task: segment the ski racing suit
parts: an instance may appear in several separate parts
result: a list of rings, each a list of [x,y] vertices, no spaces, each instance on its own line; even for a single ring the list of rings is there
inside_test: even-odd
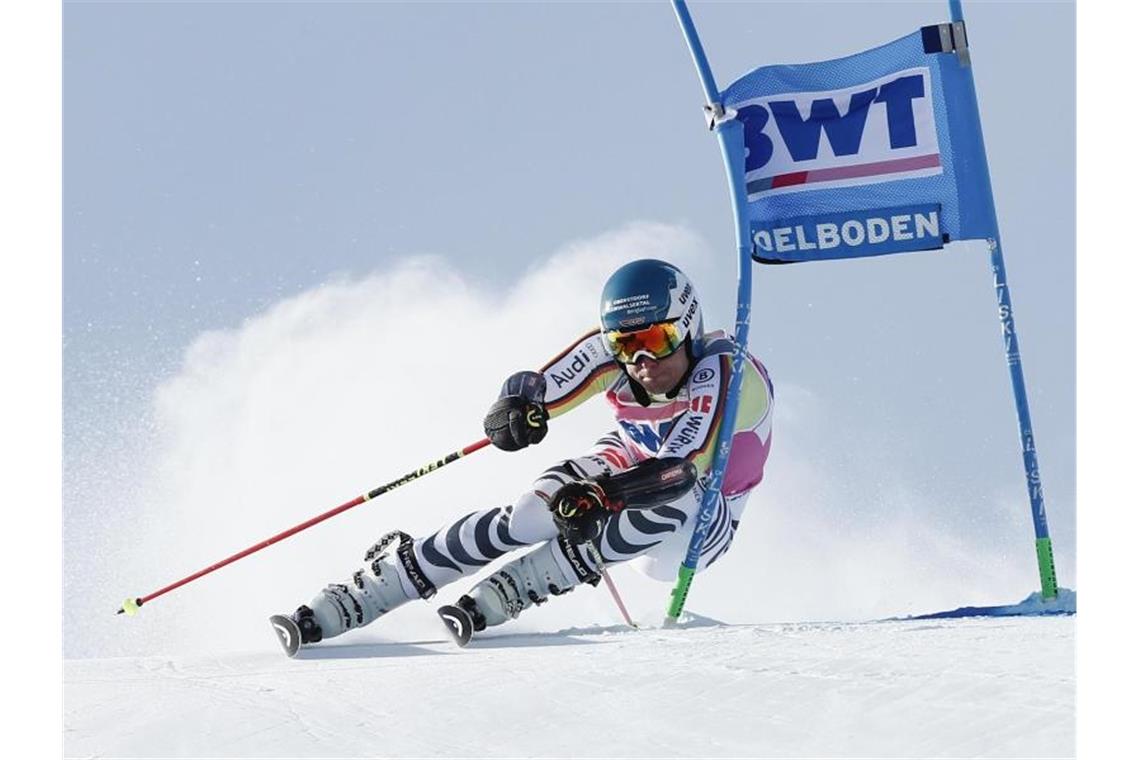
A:
[[[653,457],[685,457],[697,467],[698,481],[684,497],[653,508],[613,512],[595,543],[606,564],[634,560],[636,569],[657,580],[672,581],[688,547],[691,530],[682,530],[699,511],[728,392],[733,344],[722,332],[706,334],[704,355],[697,359],[674,397],[649,397],[605,350],[599,329],[586,335],[541,368],[546,381],[545,406],[553,419],[602,393],[613,410],[618,427],[602,437],[586,454],[549,467],[513,504],[471,512],[427,537],[416,539],[399,532],[387,535],[366,554],[365,566],[344,583],[330,584],[309,603],[325,639],[366,624],[406,600],[432,597],[438,588],[475,572],[517,548],[539,546],[478,583],[471,592],[488,626],[501,623],[552,594],[564,593],[584,581],[596,585],[600,576],[590,553],[559,535],[549,508],[552,495],[567,482],[619,473]],[[773,388],[765,367],[750,354],[745,362],[732,449],[712,521],[701,549],[698,572],[713,563],[729,549],[750,492],[761,480],[771,441]]]

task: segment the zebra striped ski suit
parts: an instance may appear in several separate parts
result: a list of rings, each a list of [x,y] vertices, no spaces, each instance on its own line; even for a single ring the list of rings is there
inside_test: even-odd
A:
[[[560,538],[548,508],[552,494],[569,481],[617,473],[655,456],[686,456],[698,467],[699,481],[685,497],[651,509],[622,511],[611,516],[596,545],[606,564],[634,560],[636,568],[655,579],[674,580],[691,532],[683,529],[699,510],[719,428],[731,370],[732,342],[721,333],[706,334],[704,350],[674,398],[648,398],[604,349],[598,329],[584,336],[542,368],[547,386],[545,404],[552,418],[565,414],[592,397],[602,394],[612,408],[618,426],[581,456],[552,465],[512,504],[472,512],[420,540],[392,533],[369,551],[365,567],[346,583],[329,585],[313,602],[327,637],[366,623],[406,599],[432,596],[436,589],[479,570],[514,550],[539,544],[530,573],[496,572],[486,579],[506,601],[507,617],[545,598],[545,592],[563,593],[583,581],[597,584],[597,569],[587,551]],[[750,355],[745,367],[731,455],[712,525],[702,546],[698,572],[714,562],[729,550],[749,493],[761,480],[771,441],[772,385],[764,366]],[[393,562],[384,553],[399,539]]]

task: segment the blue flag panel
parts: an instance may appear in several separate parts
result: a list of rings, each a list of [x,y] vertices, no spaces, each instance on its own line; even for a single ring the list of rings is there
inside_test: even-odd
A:
[[[963,38],[956,46],[949,25],[932,26],[872,50],[828,62],[760,67],[730,85],[722,94],[726,108],[734,109],[744,128],[746,151],[744,168],[755,260],[771,263],[848,258],[935,249],[952,240],[988,238],[996,236],[982,142]]]

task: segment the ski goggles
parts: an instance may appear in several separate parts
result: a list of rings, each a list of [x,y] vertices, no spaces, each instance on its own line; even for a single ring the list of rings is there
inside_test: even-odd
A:
[[[673,353],[684,344],[685,335],[675,321],[652,324],[644,329],[633,331],[605,331],[603,335],[607,348],[617,361],[623,364],[633,364],[640,355],[644,354],[654,359],[664,359]]]

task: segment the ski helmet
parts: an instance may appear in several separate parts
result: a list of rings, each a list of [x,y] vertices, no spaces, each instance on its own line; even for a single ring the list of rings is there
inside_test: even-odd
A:
[[[684,273],[669,263],[654,259],[642,259],[625,264],[612,274],[603,288],[600,312],[601,330],[607,350],[622,363],[631,363],[644,354],[658,359],[666,357],[687,343],[693,359],[703,355],[703,323],[700,305],[695,289]]]

